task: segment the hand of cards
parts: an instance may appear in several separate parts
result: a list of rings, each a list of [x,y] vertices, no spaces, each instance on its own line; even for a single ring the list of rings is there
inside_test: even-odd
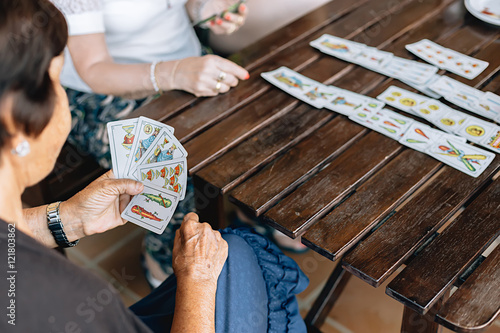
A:
[[[161,235],[165,229],[174,213],[179,201],[184,199],[186,193],[187,175],[187,152],[174,135],[174,129],[169,126],[145,117],[140,118],[111,122],[107,124],[113,171],[117,178],[131,178],[144,183],[144,190],[141,194],[134,196],[122,214],[122,218]]]
[[[324,107],[347,116],[354,121],[391,138],[409,147],[427,154],[457,169],[474,177],[478,177],[494,159],[495,155],[482,149],[467,144],[461,127],[453,131],[442,127],[435,123],[440,128],[447,129],[450,134],[432,128],[426,125],[392,111],[383,108],[385,103],[413,114],[421,116],[414,108],[431,100],[423,96],[395,87],[391,87],[376,99],[365,96],[331,86],[326,86],[285,67],[281,67],[276,70],[260,74],[264,79],[295,97],[318,108]],[[485,127],[481,137],[486,147],[500,153],[500,128],[497,126],[486,131]],[[460,119],[450,119],[449,124],[463,124]],[[464,132],[479,133],[481,130],[473,130],[477,127],[472,127]],[[485,138],[491,136],[487,143]],[[457,116],[457,113],[449,116]],[[476,122],[472,126],[477,126]]]

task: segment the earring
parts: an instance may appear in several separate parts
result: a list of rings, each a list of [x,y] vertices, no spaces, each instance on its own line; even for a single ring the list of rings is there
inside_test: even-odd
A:
[[[27,156],[30,152],[30,146],[28,142],[28,141],[25,140],[19,144],[18,145],[16,148],[11,151],[13,155],[18,155],[19,157],[23,157]]]

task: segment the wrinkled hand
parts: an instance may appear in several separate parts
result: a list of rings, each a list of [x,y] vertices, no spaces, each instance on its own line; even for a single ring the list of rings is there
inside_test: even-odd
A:
[[[111,170],[97,179],[83,190],[65,202],[61,203],[60,209],[61,213],[61,217],[62,221],[80,221],[84,236],[104,232],[126,223],[120,216],[123,211],[131,200],[131,196],[141,193],[144,187],[141,183],[130,179],[116,179]]]
[[[193,213],[186,215],[180,228],[176,233],[173,251],[173,268],[178,281],[193,283],[200,283],[207,284],[207,287],[216,287],[218,278],[221,272],[228,255],[228,246],[226,241],[222,239],[221,235],[218,231],[214,231],[208,223],[199,223],[199,216]]]
[[[214,19],[206,23],[205,27],[209,28],[214,34],[231,34],[238,30],[246,21],[248,13],[248,7],[244,4],[240,4],[238,8],[238,13],[233,13],[226,10],[236,2],[233,0],[213,0],[205,5],[202,11],[202,17],[209,17],[216,15]]]
[[[173,89],[183,90],[191,93],[198,97],[207,96],[215,96],[220,93],[224,93],[228,91],[233,87],[237,86],[240,80],[245,80],[249,78],[249,74],[245,69],[226,59],[213,55],[208,55],[201,57],[191,57],[180,60],[174,75],[174,85]],[[222,81],[220,78],[222,72],[225,76]],[[218,80],[220,80],[220,87],[217,89]]]

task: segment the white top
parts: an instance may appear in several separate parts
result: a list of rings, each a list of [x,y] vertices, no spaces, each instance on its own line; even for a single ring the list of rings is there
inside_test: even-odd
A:
[[[166,61],[201,55],[201,47],[188,16],[185,6],[187,0],[51,0],[64,14],[68,23],[70,36],[100,33],[104,33],[108,49],[115,62],[124,64],[137,63],[149,63],[155,61]],[[75,70],[69,51],[65,49],[65,64],[61,76],[62,85],[82,92],[93,92],[88,85],[84,83]]]

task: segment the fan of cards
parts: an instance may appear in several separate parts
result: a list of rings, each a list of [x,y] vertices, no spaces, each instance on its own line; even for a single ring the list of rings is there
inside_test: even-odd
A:
[[[376,99],[331,86],[326,86],[285,67],[281,67],[276,70],[260,74],[264,79],[295,97],[318,108],[323,107],[347,116],[352,120],[391,138],[413,149],[426,153],[442,162],[474,177],[478,177],[495,158],[494,154],[466,143],[466,137],[454,135],[461,135],[463,127],[455,127],[456,131],[439,126],[451,133],[434,129],[424,124],[384,108],[386,103],[416,115],[420,115],[417,111],[413,111],[413,107],[424,106],[424,102],[431,101],[426,97],[408,92],[402,89],[391,87]],[[481,136],[481,140],[491,136],[485,146],[500,153],[500,127],[493,125],[493,131],[484,132]],[[465,132],[475,132],[471,129],[465,129]],[[468,116],[470,121],[478,119]]]
[[[137,180],[144,184],[144,190],[141,194],[134,196],[122,214],[122,218],[149,230],[159,234],[163,233],[174,213],[179,201],[184,199],[186,193],[187,175],[187,152],[174,135],[174,129],[168,125],[144,117],[107,123],[113,171],[117,178],[129,178]]]

